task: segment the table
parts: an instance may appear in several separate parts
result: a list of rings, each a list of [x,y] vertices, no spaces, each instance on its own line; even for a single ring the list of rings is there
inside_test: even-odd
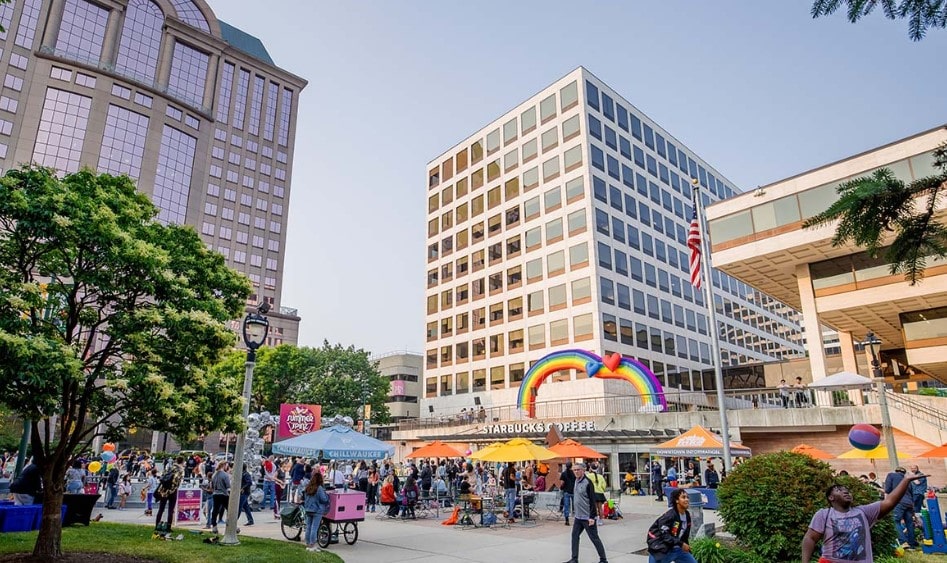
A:
[[[91,514],[97,502],[101,495],[97,494],[64,494],[62,503],[66,508],[63,522],[63,526],[68,526],[74,524],[82,524],[86,526],[90,525],[90,520]]]
[[[473,520],[471,514],[477,510],[473,508],[475,503],[480,506],[481,514],[481,523],[482,521],[482,514],[483,498],[477,495],[461,495],[457,498],[462,504],[461,516],[456,524],[463,529],[470,527],[479,527]]]

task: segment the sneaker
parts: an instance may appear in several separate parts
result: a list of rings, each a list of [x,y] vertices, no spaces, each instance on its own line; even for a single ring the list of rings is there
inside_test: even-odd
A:
[[[254,524],[255,523],[251,521],[251,522],[246,523],[245,526],[253,526]]]
[[[211,533],[215,534],[219,534],[219,532],[218,528],[214,527],[211,531]]]
[[[314,546],[306,548],[307,551],[312,552],[320,552],[323,550],[319,547],[317,546]]]
[[[569,526],[570,524],[569,520],[567,518],[564,523],[565,526]]]

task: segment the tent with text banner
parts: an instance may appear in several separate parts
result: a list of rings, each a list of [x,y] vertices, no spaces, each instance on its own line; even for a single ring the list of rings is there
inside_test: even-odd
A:
[[[653,455],[668,457],[723,457],[723,443],[721,437],[698,425],[688,431],[651,449]],[[745,457],[751,456],[751,450],[747,447],[730,442],[730,452],[732,456]]]
[[[335,425],[273,444],[272,453],[283,455],[291,455],[314,458],[344,460],[383,459],[394,455],[394,447],[370,436],[360,433],[345,425]]]

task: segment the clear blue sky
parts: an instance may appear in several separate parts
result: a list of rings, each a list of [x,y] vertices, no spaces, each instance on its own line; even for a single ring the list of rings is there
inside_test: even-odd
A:
[[[325,339],[382,353],[400,348],[423,352],[427,162],[574,68],[583,64],[745,191],[947,122],[947,74],[944,70],[947,30],[933,30],[921,43],[908,40],[906,22],[886,20],[878,13],[857,24],[849,24],[842,13],[813,21],[808,0],[774,2],[626,1],[400,1],[208,0],[219,18],[261,38],[278,65],[309,80],[300,102],[283,287],[283,305],[298,308],[303,319],[299,344],[318,346]]]

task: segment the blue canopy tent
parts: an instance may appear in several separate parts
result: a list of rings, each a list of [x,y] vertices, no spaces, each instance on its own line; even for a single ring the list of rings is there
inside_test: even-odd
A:
[[[394,446],[360,433],[345,425],[334,425],[323,429],[273,444],[272,451],[277,454],[329,459],[348,459],[352,460],[371,459],[383,459],[394,455]]]

